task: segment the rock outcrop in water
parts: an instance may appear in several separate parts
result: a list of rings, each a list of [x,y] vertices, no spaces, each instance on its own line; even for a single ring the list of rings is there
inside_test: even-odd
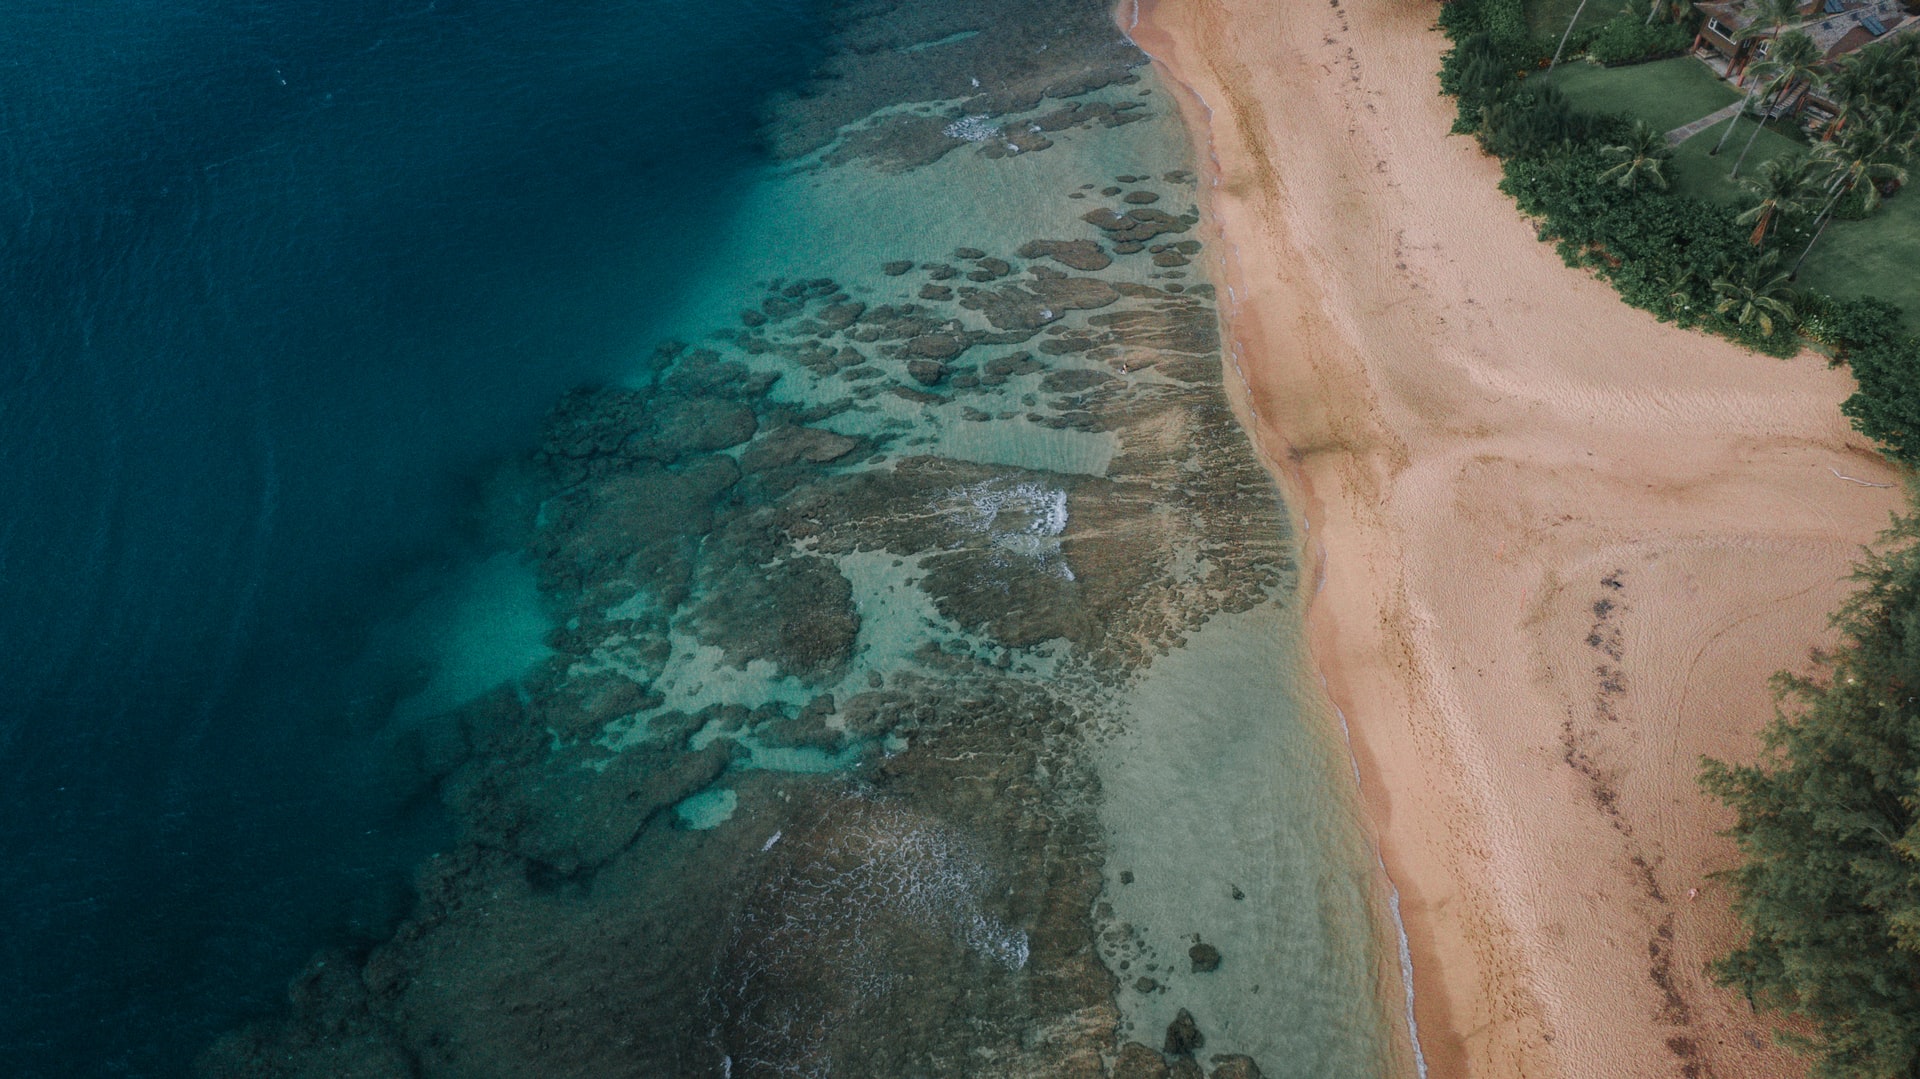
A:
[[[1196,973],[1212,972],[1220,968],[1221,956],[1217,948],[1204,942],[1196,942],[1188,951],[1192,971]]]
[[[1190,1056],[1204,1044],[1204,1037],[1200,1031],[1194,1018],[1186,1009],[1182,1008],[1167,1028],[1163,1048],[1167,1054],[1182,1056]]]

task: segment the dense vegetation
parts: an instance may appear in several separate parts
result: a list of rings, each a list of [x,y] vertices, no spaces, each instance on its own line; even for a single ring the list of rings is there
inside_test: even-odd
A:
[[[1598,63],[1612,65],[1681,54],[1691,43],[1692,35],[1684,25],[1667,22],[1647,22],[1627,11],[1614,16],[1595,30],[1582,45],[1587,55]]]
[[[1582,114],[1540,73],[1562,44],[1531,35],[1519,0],[1449,0],[1440,21],[1454,43],[1441,74],[1443,88],[1458,99],[1456,125],[1503,159],[1503,187],[1568,261],[1609,279],[1627,303],[1781,356],[1815,342],[1849,365],[1860,387],[1842,410],[1898,461],[1920,465],[1920,339],[1905,329],[1899,309],[1878,299],[1822,295],[1792,285],[1799,264],[1834,219],[1866,216],[1902,181],[1920,140],[1920,38],[1871,47],[1833,67],[1822,67],[1810,40],[1786,28],[1791,3],[1753,29],[1773,38],[1767,59],[1750,67],[1747,103],[1776,114],[1797,112],[1817,84],[1842,110],[1811,149],[1769,159],[1742,179],[1745,206],[1719,206],[1675,193],[1665,133],[1625,117]],[[1715,965],[1714,975],[1755,1004],[1801,1018],[1813,1034],[1797,1039],[1831,1079],[1920,1078],[1920,520],[1920,514],[1900,520],[1856,574],[1862,588],[1834,618],[1843,640],[1813,678],[1779,677],[1780,709],[1753,767],[1707,761],[1702,784],[1734,810],[1742,863],[1727,874],[1751,938]],[[1585,52],[1607,63],[1670,51],[1688,0],[1657,0],[1643,20],[1627,14],[1566,37],[1566,57]],[[1760,127],[1740,145],[1718,134],[1737,178]]]
[[[1920,566],[1920,518],[1907,517],[1883,539],[1885,546],[1856,572],[1864,587],[1835,616],[1844,642],[1824,663],[1818,680],[1778,676],[1782,712],[1764,734],[1766,753],[1752,768],[1708,762],[1703,785],[1734,808],[1738,819],[1733,833],[1746,859],[1730,875],[1737,910],[1752,931],[1747,943],[1715,964],[1721,981],[1742,988],[1754,1005],[1776,1007],[1810,1020],[1820,1075],[1860,1079],[1914,1076],[1920,1068],[1920,827]]]

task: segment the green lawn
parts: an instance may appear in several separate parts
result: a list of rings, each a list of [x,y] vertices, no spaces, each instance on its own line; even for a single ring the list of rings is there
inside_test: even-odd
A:
[[[1887,201],[1877,213],[1866,220],[1834,222],[1802,269],[1799,284],[1841,297],[1874,295],[1901,306],[1911,327],[1920,332],[1920,183]],[[1608,69],[1584,62],[1564,64],[1551,77],[1579,110],[1591,112],[1611,112],[1643,120],[1666,131],[1721,109],[1741,96],[1695,59],[1684,57]],[[1665,171],[1679,193],[1727,205],[1744,205],[1751,197],[1727,175],[1754,129],[1751,117],[1743,117],[1720,156],[1709,155],[1725,131],[1724,120],[1678,146]],[[1763,161],[1807,145],[1777,124],[1761,132],[1742,166],[1742,177],[1757,174]],[[1584,23],[1599,4],[1591,2]],[[1568,3],[1562,21],[1571,14],[1573,3]],[[1783,253],[1789,259],[1799,254],[1791,249]]]
[[[1673,159],[1665,168],[1677,192],[1707,201],[1739,206],[1752,200],[1738,182],[1727,177],[1755,129],[1752,117],[1742,117],[1721,154],[1713,157],[1711,152],[1726,132],[1724,121],[1698,134],[1676,147]],[[1742,177],[1757,175],[1762,163],[1783,153],[1804,148],[1804,144],[1768,128],[1760,132],[1741,166]]]
[[[1544,43],[1549,52],[1558,44],[1576,10],[1580,5],[1580,0],[1527,0],[1524,7],[1529,28],[1535,38]],[[1580,16],[1579,27],[1584,28],[1600,25],[1620,11],[1620,0],[1589,0]],[[1642,0],[1633,0],[1637,5]]]
[[[1798,284],[1842,297],[1872,295],[1903,307],[1909,328],[1920,333],[1920,187],[1911,185],[1884,203],[1875,214],[1861,221],[1838,221],[1831,225],[1803,266]]]
[[[1609,68],[1583,62],[1562,65],[1551,78],[1580,111],[1613,113],[1644,120],[1659,130],[1667,131],[1706,116],[1739,99],[1739,93],[1716,77],[1705,65],[1690,57],[1679,57],[1650,63]],[[1745,192],[1726,176],[1754,129],[1752,119],[1743,117],[1721,156],[1709,154],[1726,130],[1724,120],[1681,144],[1665,170],[1679,192],[1705,200],[1732,204],[1745,200]],[[1795,140],[1770,128],[1760,134],[1742,167],[1742,175],[1754,174],[1765,160],[1798,146]]]
[[[1617,113],[1644,120],[1664,132],[1714,112],[1740,97],[1698,60],[1683,56],[1649,63],[1608,68],[1583,61],[1562,64],[1551,78],[1580,111]]]

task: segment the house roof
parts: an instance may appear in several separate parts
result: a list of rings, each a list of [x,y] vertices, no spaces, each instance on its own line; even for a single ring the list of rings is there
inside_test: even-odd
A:
[[[1823,56],[1830,59],[1855,50],[1913,20],[1896,0],[1839,0],[1840,12],[1833,14],[1822,13],[1821,18],[1798,27],[1811,36],[1820,48]]]
[[[1809,0],[1802,8],[1803,20],[1790,27],[1806,33],[1815,41],[1825,59],[1832,59],[1851,52],[1881,37],[1910,32],[1920,27],[1920,15],[1911,15],[1899,0]],[[1736,33],[1755,23],[1757,6],[1752,0],[1717,0],[1695,6],[1728,30]]]

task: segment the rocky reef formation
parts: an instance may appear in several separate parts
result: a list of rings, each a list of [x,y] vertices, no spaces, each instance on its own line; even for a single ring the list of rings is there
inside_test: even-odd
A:
[[[832,158],[839,163],[864,160],[892,170],[924,165],[970,142],[1004,152],[1008,140],[1039,149],[1045,132],[1125,122],[1128,111],[1107,102],[1069,100],[1106,87],[1134,82],[1142,56],[1115,28],[1108,8],[1098,3],[1049,3],[1044,0],[982,0],[964,5],[908,0],[867,0],[833,5],[827,16],[834,21],[833,53],[806,87],[770,103],[765,136],[777,158],[794,159],[840,142]],[[998,118],[1039,108],[1058,103],[1008,132]]]
[[[915,298],[877,297],[827,276],[765,282],[760,300],[700,342],[661,344],[643,387],[584,387],[556,403],[530,456],[505,471],[539,513],[505,530],[535,569],[553,621],[552,659],[523,679],[437,718],[390,731],[394,752],[459,825],[459,842],[420,870],[415,909],[392,938],[362,952],[321,954],[293,985],[288,1013],[229,1035],[200,1061],[205,1076],[1124,1076],[1198,1067],[1199,1031],[1169,1032],[1166,1053],[1119,1040],[1116,980],[1096,951],[1102,853],[1090,750],[1133,674],[1215,613],[1249,609],[1293,583],[1289,541],[1275,495],[1226,403],[1211,287],[1184,282],[1194,223],[1187,173],[1061,191],[1060,232],[1014,245],[912,253],[873,269]],[[1102,5],[875,3],[845,6],[844,47],[816,98],[783,103],[772,136],[789,153],[838,142],[826,159],[898,168],[924,157],[901,84],[964,100],[933,119],[1027,109],[1128,79],[1139,54],[1117,46]],[[1067,470],[997,464],[942,448],[965,428],[1100,447],[1100,467]],[[1028,134],[1123,122],[1141,109],[1090,101],[1055,104]],[[1214,1057],[1214,1076],[1259,1075],[1246,1058]]]

